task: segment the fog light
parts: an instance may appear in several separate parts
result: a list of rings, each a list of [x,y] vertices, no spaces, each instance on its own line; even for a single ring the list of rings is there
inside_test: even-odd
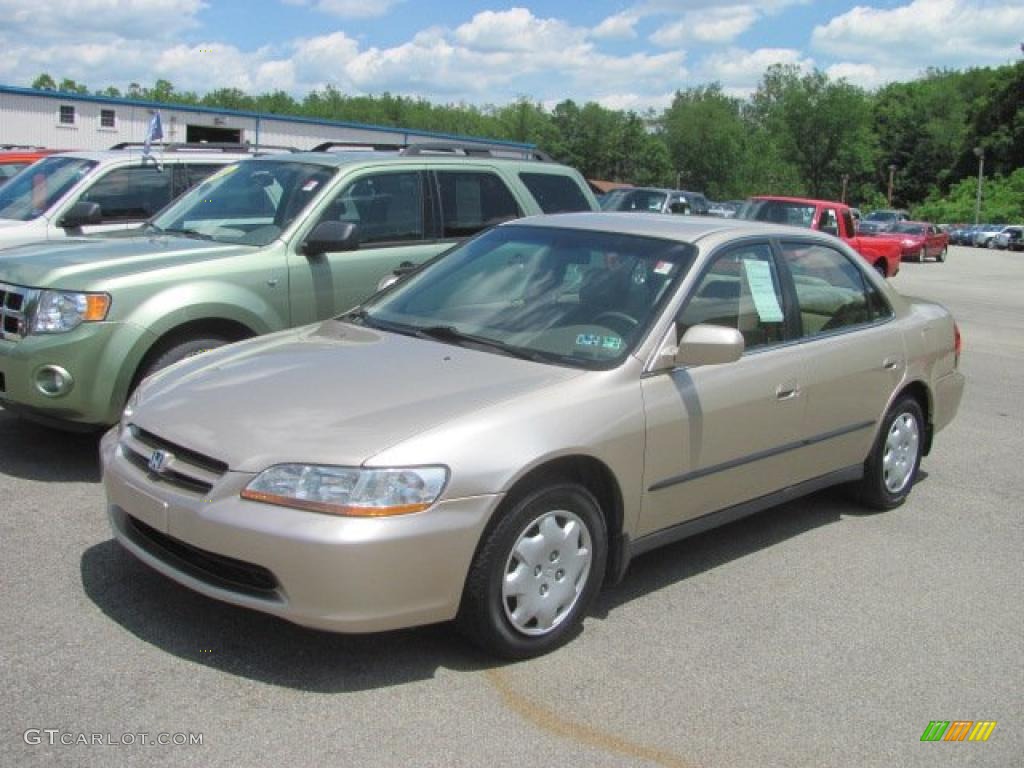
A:
[[[35,383],[38,390],[47,397],[58,397],[66,395],[71,391],[74,381],[70,373],[59,366],[48,365],[41,368],[36,372]]]

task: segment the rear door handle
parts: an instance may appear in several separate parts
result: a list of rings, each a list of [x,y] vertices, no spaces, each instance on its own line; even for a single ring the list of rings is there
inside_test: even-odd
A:
[[[902,360],[896,356],[891,358],[886,358],[883,362],[883,368],[890,371],[899,369],[902,365]]]
[[[776,399],[782,401],[792,399],[798,397],[800,393],[800,390],[798,386],[794,384],[780,384],[776,389]]]

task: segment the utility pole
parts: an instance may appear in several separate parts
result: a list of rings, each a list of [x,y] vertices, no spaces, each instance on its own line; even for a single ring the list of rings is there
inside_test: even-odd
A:
[[[887,203],[889,208],[892,208],[893,202],[894,173],[897,166],[893,164],[888,165],[889,173]]]
[[[842,174],[842,187],[841,202],[846,203],[846,199],[848,183],[849,179],[849,174]]]
[[[979,160],[978,173],[978,180],[974,223],[977,225],[980,223],[980,215],[982,195],[984,160],[984,152],[982,147],[976,147],[972,150]]]

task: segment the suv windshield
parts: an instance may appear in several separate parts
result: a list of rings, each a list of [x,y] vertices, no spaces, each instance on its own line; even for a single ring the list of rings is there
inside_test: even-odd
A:
[[[21,171],[0,188],[0,219],[27,221],[37,218],[50,208],[97,165],[96,161],[64,156],[53,156],[39,161]]]
[[[264,246],[276,238],[321,193],[337,169],[317,164],[266,160],[252,160],[225,167],[183,196],[153,219],[151,225],[163,231],[198,236],[220,242]]]
[[[815,208],[814,204],[807,204],[794,201],[768,200],[751,199],[745,202],[738,212],[736,218],[741,219],[790,225],[808,228],[812,226]]]
[[[633,190],[614,190],[605,197],[601,204],[602,210],[613,211],[645,211],[660,212],[664,209],[667,193],[659,190],[641,189]]]
[[[497,353],[586,368],[609,368],[618,364],[640,341],[675,285],[688,270],[697,250],[690,244],[644,237],[546,227],[508,226],[492,230],[460,247],[347,317],[353,321],[394,332],[426,337]]]

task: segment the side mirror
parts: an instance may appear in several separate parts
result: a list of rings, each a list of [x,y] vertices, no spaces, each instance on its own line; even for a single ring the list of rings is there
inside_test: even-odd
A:
[[[700,366],[705,365],[716,365],[734,362],[740,359],[745,349],[744,337],[737,329],[707,324],[699,324],[689,328],[684,334],[676,350],[675,359],[676,365]]]
[[[98,224],[102,223],[102,210],[100,205],[94,202],[80,201],[73,204],[59,221],[58,226],[65,228],[78,228],[82,226]]]
[[[306,238],[302,245],[301,252],[308,256],[315,256],[331,252],[353,251],[359,249],[360,239],[357,225],[351,222],[329,221],[321,221],[313,229]]]

